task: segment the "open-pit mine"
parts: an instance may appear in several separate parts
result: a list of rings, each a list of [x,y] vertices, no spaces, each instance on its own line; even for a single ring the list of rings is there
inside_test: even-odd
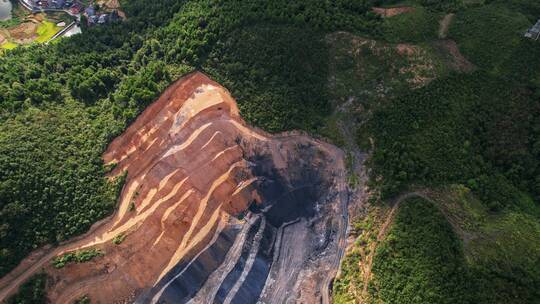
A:
[[[201,73],[194,72],[175,82],[152,104],[144,111],[128,129],[111,143],[103,157],[105,163],[114,166],[110,179],[127,173],[118,208],[113,216],[94,227],[89,233],[19,267],[1,291],[14,289],[32,274],[44,268],[50,277],[46,292],[52,303],[70,303],[86,295],[94,303],[328,303],[330,283],[336,274],[345,245],[348,195],[343,152],[333,146],[300,133],[269,134],[247,125],[240,116],[236,102],[227,90]],[[88,249],[97,249],[103,254],[83,263],[69,263],[57,270],[50,261],[64,254]]]

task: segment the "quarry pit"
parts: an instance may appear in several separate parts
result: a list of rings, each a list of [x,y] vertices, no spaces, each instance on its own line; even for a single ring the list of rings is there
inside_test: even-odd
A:
[[[30,263],[22,263],[13,282],[3,288],[3,292],[14,290],[24,279],[43,268],[50,276],[46,294],[53,303],[71,303],[84,296],[96,303],[315,303],[329,302],[329,285],[337,272],[345,244],[348,217],[347,206],[349,198],[343,152],[336,147],[298,132],[292,132],[272,135],[247,125],[240,116],[236,102],[227,90],[200,72],[193,72],[174,83],[136,119],[130,127],[110,144],[103,157],[105,163],[114,166],[109,179],[127,174],[116,213],[83,236],[55,249]],[[98,249],[104,254],[84,263],[71,263],[60,269],[52,267],[51,259],[64,254],[89,249]],[[122,235],[122,242],[116,245],[114,240]]]

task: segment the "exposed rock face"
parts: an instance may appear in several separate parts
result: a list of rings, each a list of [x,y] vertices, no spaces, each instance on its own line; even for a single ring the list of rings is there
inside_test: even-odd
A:
[[[48,295],[53,303],[68,303],[86,294],[95,303],[258,303],[278,303],[295,302],[318,303],[327,297],[319,292],[325,291],[339,264],[347,222],[347,194],[342,152],[335,148],[303,135],[293,134],[273,136],[247,126],[241,118],[236,103],[226,90],[201,73],[192,73],[169,87],[159,99],[147,108],[124,133],[112,142],[104,156],[106,163],[117,163],[112,175],[128,172],[126,183],[121,195],[119,208],[112,220],[87,237],[63,248],[63,252],[92,247],[102,249],[106,254],[86,263],[68,265],[60,270],[47,269],[54,279]],[[117,246],[111,241],[121,233],[127,237]]]

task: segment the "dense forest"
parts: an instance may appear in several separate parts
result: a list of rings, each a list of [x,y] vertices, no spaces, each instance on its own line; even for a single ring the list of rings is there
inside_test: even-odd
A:
[[[473,199],[460,199],[460,204],[467,206],[472,200],[479,203],[473,210],[447,210],[443,218],[436,209],[446,209],[449,198],[441,199],[435,209],[428,201],[421,206],[419,201],[403,202],[390,234],[375,255],[371,296],[386,303],[426,303],[446,303],[449,299],[453,303],[535,303],[540,296],[536,287],[540,282],[540,245],[537,240],[540,235],[538,223],[540,212],[540,43],[523,37],[523,32],[540,18],[540,7],[536,1],[490,1],[491,3],[474,7],[458,6],[451,10],[456,14],[449,30],[449,38],[455,41],[463,55],[475,65],[475,71],[467,74],[452,72],[418,89],[406,91],[375,109],[359,140],[367,133],[375,140],[370,165],[373,169],[370,184],[384,202],[412,189],[429,189],[443,193],[451,186],[471,192]],[[467,248],[463,251],[445,224],[450,217],[457,226],[463,224],[470,240]],[[450,271],[445,282],[434,283],[441,274]],[[465,225],[462,218],[475,217],[474,221]],[[430,227],[431,218],[439,227]],[[528,254],[526,259],[515,247]],[[422,43],[433,43],[432,37]],[[440,248],[454,243],[453,248]],[[428,273],[439,268],[439,273]],[[431,256],[440,253],[447,256]]]
[[[32,46],[7,52],[0,59],[0,206],[0,274],[6,274],[31,250],[47,243],[57,243],[87,230],[92,223],[113,211],[119,184],[104,179],[106,171],[100,157],[109,141],[118,134],[173,80],[194,69],[204,70],[228,87],[237,98],[244,116],[251,122],[270,131],[277,131],[298,128],[315,131],[329,110],[325,90],[327,49],[322,41],[323,33],[340,29],[375,35],[379,19],[370,12],[371,1],[343,1],[331,2],[309,1],[151,1],[136,0],[121,3],[129,19],[124,22],[101,27],[84,28],[85,33],[48,46]]]
[[[448,35],[477,69],[471,74],[449,72],[423,87],[406,89],[380,103],[366,105],[372,112],[359,133],[359,142],[372,139],[370,187],[382,204],[413,187],[442,187],[449,184],[460,184],[470,189],[491,216],[515,215],[526,216],[529,221],[538,221],[540,192],[540,43],[523,39],[523,31],[540,17],[540,5],[536,0],[446,1],[426,0],[406,1],[418,9],[413,14],[383,19],[370,11],[374,5],[395,5],[403,1],[381,0],[294,1],[234,0],[128,0],[120,2],[129,19],[122,22],[99,27],[85,28],[83,34],[50,45],[19,48],[0,55],[0,277],[10,271],[32,250],[49,243],[56,244],[85,231],[96,221],[113,212],[122,180],[108,182],[101,156],[108,143],[126,127],[170,82],[195,69],[202,70],[229,89],[238,101],[242,114],[248,122],[272,132],[295,129],[321,134],[334,107],[327,84],[329,76],[329,46],[324,39],[329,32],[346,31],[359,36],[389,43],[416,43],[428,49],[437,37],[438,21],[447,13],[456,13]],[[391,303],[405,292],[406,284],[393,285],[396,280],[405,280],[410,271],[417,271],[419,289],[409,303],[421,303],[425,299],[440,299],[449,290],[466,283],[458,270],[470,267],[465,277],[485,292],[476,303],[499,303],[513,299],[517,303],[532,303],[537,295],[531,292],[540,281],[539,272],[521,265],[493,268],[500,260],[497,256],[487,262],[468,265],[458,239],[433,207],[419,201],[414,201],[401,212],[391,233],[394,237],[379,250],[374,266],[376,284],[371,291],[374,296]],[[28,297],[37,296],[45,278],[40,275],[26,285]],[[437,269],[453,278],[434,289],[437,281],[429,282]],[[485,287],[489,281],[497,282],[495,287],[510,290],[500,298],[489,297],[498,290]],[[431,246],[441,242],[447,247],[428,252]],[[404,254],[405,260],[390,260],[396,254]],[[440,259],[449,260],[449,267],[440,266]],[[12,303],[33,303],[21,298]],[[408,263],[420,256],[418,264]],[[407,251],[412,246],[419,246],[416,251]]]
[[[504,240],[509,243],[519,244],[519,250],[509,250],[489,244],[489,255],[483,252],[480,261],[466,262],[472,256],[464,254],[463,244],[447,219],[435,204],[422,198],[415,197],[402,201],[398,213],[388,234],[375,253],[372,271],[375,277],[369,284],[368,290],[372,300],[378,299],[386,303],[535,303],[539,295],[535,285],[538,281],[538,275],[534,261],[524,262],[523,258],[513,257],[529,251],[528,247],[535,247],[535,245],[520,244],[514,241]],[[530,223],[530,219],[520,217],[519,224],[528,227],[518,233],[530,234],[538,224]],[[501,261],[499,255],[511,253],[507,261]],[[519,236],[513,236],[521,241],[531,242],[531,238],[523,239]],[[505,227],[497,232],[505,234],[509,227]],[[494,251],[503,250],[503,254]],[[533,233],[532,242],[535,238]]]
[[[474,189],[493,210],[499,209],[516,200],[516,192],[522,191],[540,200],[540,105],[538,101],[540,94],[540,44],[516,34],[531,24],[525,15],[498,4],[460,11],[450,29],[450,35],[458,44],[466,57],[477,66],[477,71],[471,74],[453,74],[435,81],[426,87],[405,93],[393,100],[390,106],[379,108],[369,123],[371,131],[378,142],[372,161],[377,173],[385,177],[379,186],[383,197],[393,196],[411,183],[421,183],[432,185],[450,183],[463,183]],[[497,29],[493,35],[484,34],[495,28]]]
[[[379,298],[385,303],[470,303],[471,292],[469,288],[465,263],[460,242],[449,224],[434,205],[420,198],[412,198],[404,201],[384,242],[377,250],[372,271],[376,279],[371,282],[369,290],[374,298]],[[431,290],[432,292],[421,292],[425,290]]]

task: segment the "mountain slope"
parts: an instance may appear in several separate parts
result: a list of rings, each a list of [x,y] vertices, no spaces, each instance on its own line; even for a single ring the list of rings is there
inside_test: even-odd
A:
[[[336,272],[346,225],[348,196],[346,192],[343,156],[338,149],[303,135],[270,135],[246,125],[240,117],[236,103],[225,89],[201,73],[190,73],[169,87],[160,98],[148,107],[127,130],[110,144],[103,158],[113,169],[109,176],[127,174],[118,209],[112,218],[81,239],[53,250],[11,282],[4,281],[3,296],[43,266],[50,278],[48,297],[53,303],[67,303],[85,296],[97,302],[133,301],[140,302],[183,303],[193,299],[197,302],[212,302],[251,303],[258,299],[282,302],[294,299],[305,301],[320,301],[325,282]],[[84,262],[71,262],[66,257],[73,253],[79,256],[91,252],[99,252]]]

